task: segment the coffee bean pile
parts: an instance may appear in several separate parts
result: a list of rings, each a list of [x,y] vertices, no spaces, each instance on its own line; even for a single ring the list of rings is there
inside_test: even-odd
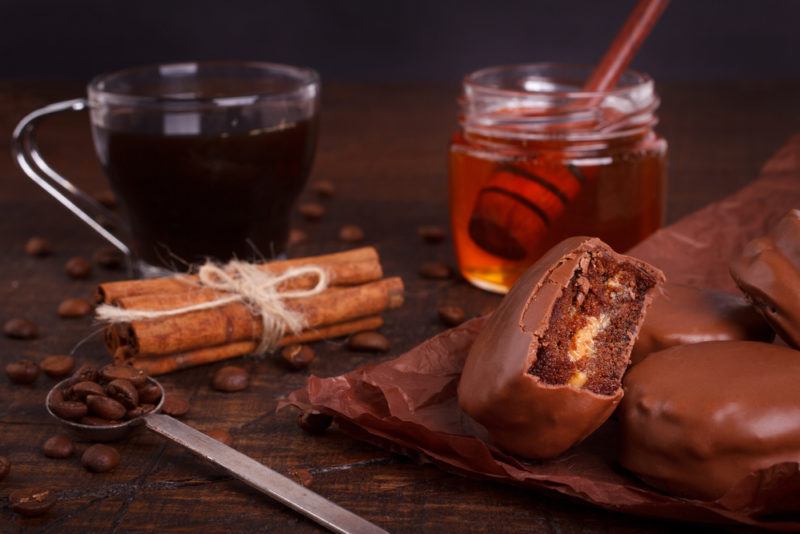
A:
[[[49,406],[52,412],[63,419],[93,426],[113,425],[141,416],[153,410],[160,401],[162,396],[160,388],[148,379],[146,374],[142,371],[126,365],[109,364],[97,370],[92,365],[84,365],[60,388],[53,391],[49,400]]]

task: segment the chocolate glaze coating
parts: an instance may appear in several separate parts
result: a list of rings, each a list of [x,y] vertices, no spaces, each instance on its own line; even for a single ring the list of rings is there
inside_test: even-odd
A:
[[[774,337],[774,332],[755,309],[741,296],[710,289],[701,289],[668,283],[663,286],[660,294],[656,294],[644,320],[631,355],[631,365],[635,365],[650,354],[673,346],[711,341],[736,340],[771,341]]]
[[[796,348],[800,348],[800,210],[794,209],[789,212],[767,235],[753,240],[746,245],[740,256],[734,259],[730,265],[731,275],[739,287],[748,297],[786,343]]]
[[[586,437],[604,422],[617,406],[623,395],[621,387],[612,395],[601,395],[570,385],[554,385],[542,383],[538,377],[528,373],[536,357],[540,337],[548,325],[553,305],[569,282],[580,261],[590,252],[599,250],[637,266],[658,282],[663,281],[663,274],[643,262],[618,255],[597,238],[575,237],[562,242],[549,251],[520,278],[491,316],[473,345],[465,363],[458,389],[459,404],[463,410],[487,429],[493,442],[507,451],[527,458],[547,458],[556,456]],[[635,330],[630,339],[629,351],[637,335]],[[645,308],[651,296],[650,291],[645,297]]]
[[[785,461],[800,461],[800,352],[776,345],[747,341],[715,341],[674,347],[652,354],[626,374],[624,380],[625,398],[621,405],[621,440],[620,463],[648,482],[670,493],[687,497],[711,500],[718,498],[751,472]]]

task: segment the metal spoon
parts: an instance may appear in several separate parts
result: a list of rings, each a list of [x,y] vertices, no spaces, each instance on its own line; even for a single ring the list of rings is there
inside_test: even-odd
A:
[[[55,391],[66,385],[69,378],[55,385],[48,394],[45,402],[47,411],[73,434],[86,441],[116,441],[144,428],[155,432],[213,463],[245,483],[289,507],[333,532],[344,534],[359,533],[386,533],[386,531],[287,478],[245,455],[169,416],[160,413],[165,397],[164,389],[159,382],[152,378],[147,378],[161,390],[161,400],[153,411],[143,416],[118,424],[99,426],[92,426],[66,420],[56,415],[50,408],[51,398]]]

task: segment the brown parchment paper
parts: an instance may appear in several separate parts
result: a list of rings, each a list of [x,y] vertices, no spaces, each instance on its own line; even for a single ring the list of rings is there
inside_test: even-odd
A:
[[[292,405],[304,409],[312,407],[333,415],[341,429],[357,438],[464,475],[554,491],[608,509],[640,515],[692,521],[745,524],[780,531],[800,531],[800,464],[784,463],[751,474],[715,503],[682,499],[655,491],[616,464],[616,421],[613,417],[589,438],[557,459],[540,462],[526,462],[499,451],[488,442],[485,430],[458,409],[456,391],[460,373],[467,354],[485,319],[475,319],[426,341],[400,357],[374,365],[368,365],[341,376],[329,378],[310,377],[305,389],[293,392],[280,406]],[[704,208],[653,235],[629,252],[662,268],[672,282],[736,290],[727,272],[728,259],[738,252],[745,242],[763,233],[792,207],[800,207],[800,136],[794,136],[765,166],[759,178],[738,192]]]

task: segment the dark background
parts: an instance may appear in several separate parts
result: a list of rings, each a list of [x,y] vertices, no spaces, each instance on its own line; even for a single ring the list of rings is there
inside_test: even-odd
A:
[[[0,0],[0,79],[87,79],[96,73],[144,63],[201,59],[255,59],[315,67],[327,81],[458,81],[464,73],[484,66],[507,63],[546,61],[595,63],[633,5],[633,0],[450,0],[438,1],[302,0],[284,1],[224,0],[212,2],[181,0]],[[658,80],[725,80],[800,79],[800,2],[795,0],[674,0],[633,65],[652,74]]]

